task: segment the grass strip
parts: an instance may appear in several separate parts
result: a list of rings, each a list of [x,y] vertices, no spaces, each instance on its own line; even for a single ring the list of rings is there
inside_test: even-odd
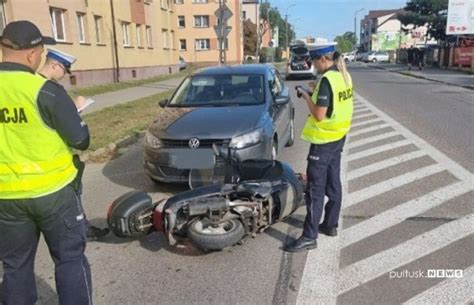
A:
[[[192,66],[188,66],[188,68],[179,72],[180,73],[161,75],[144,79],[114,83],[103,84],[89,87],[73,89],[68,90],[68,94],[74,97],[79,95],[86,96],[91,96],[120,90],[152,83],[163,81],[175,78],[183,77],[193,72],[197,68]]]
[[[158,102],[171,96],[173,90],[169,90],[161,93],[156,94],[143,98],[106,108],[83,116],[84,121],[88,124],[89,130],[91,137],[91,143],[87,153],[106,146],[111,143],[114,143],[128,136],[134,135],[138,132],[146,129],[150,123],[154,120],[161,109]]]

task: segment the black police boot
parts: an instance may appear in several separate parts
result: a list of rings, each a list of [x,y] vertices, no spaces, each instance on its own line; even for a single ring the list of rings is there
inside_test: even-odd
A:
[[[100,239],[109,233],[109,228],[104,228],[102,229],[91,225],[91,226],[88,227],[86,234],[88,241],[95,241]]]
[[[318,232],[331,237],[337,236],[337,228],[335,227],[328,227],[321,225],[319,225],[318,230]]]
[[[303,236],[301,236],[293,242],[291,244],[287,245],[284,247],[284,251],[289,252],[298,252],[306,250],[309,250],[317,248],[317,241],[314,239],[307,238]]]

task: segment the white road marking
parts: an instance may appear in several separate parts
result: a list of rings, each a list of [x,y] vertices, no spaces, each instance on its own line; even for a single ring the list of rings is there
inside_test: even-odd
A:
[[[436,173],[446,170],[444,168],[437,164],[427,166],[423,167],[411,172],[406,173],[395,177],[372,185],[349,194],[345,203],[344,208],[346,208],[371,198],[382,194],[391,190],[413,182]]]
[[[418,259],[422,257],[445,247],[454,242],[472,234],[473,220],[473,213],[458,220],[451,221],[434,229],[387,250],[378,253],[342,269],[340,273],[339,284],[339,293],[342,294],[348,291],[372,280],[388,272]]]
[[[441,188],[399,205],[391,209],[374,216],[368,219],[341,231],[341,247],[343,248],[398,224],[402,222],[406,219],[417,215],[436,207],[453,198],[459,196],[472,190],[472,185],[468,182],[457,182],[457,183]]]
[[[382,128],[388,127],[391,125],[385,123],[378,125],[369,127],[355,131],[350,133],[351,137],[361,134],[378,130]]]
[[[393,157],[379,162],[373,163],[369,165],[349,172],[347,176],[348,180],[351,180],[377,171],[409,160],[415,159],[419,157],[426,156],[426,153],[420,150],[416,151],[410,152],[404,154]]]
[[[469,304],[474,300],[473,296],[474,286],[474,266],[471,266],[463,271],[463,276],[460,278],[452,278],[446,280],[418,295],[404,303],[407,305],[419,305],[432,304],[435,299],[437,304]]]
[[[373,116],[375,114],[371,112],[371,113],[364,114],[359,116],[354,117],[353,119],[361,119],[367,117]]]
[[[363,146],[371,143],[374,142],[388,138],[394,136],[399,135],[401,134],[397,131],[392,131],[379,135],[372,136],[364,139],[362,139],[356,140],[349,143],[348,148],[350,149]]]
[[[371,119],[366,121],[359,122],[352,124],[351,123],[351,128],[353,128],[368,124],[379,121],[383,121],[379,118],[373,118],[375,119]]]
[[[407,145],[412,143],[407,139],[403,139],[398,141],[383,145],[373,148],[372,149],[350,154],[346,157],[346,161],[351,161],[360,159],[364,158],[389,150]]]

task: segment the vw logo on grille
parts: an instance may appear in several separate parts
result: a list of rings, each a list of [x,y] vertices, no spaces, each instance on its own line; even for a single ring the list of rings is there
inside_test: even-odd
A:
[[[200,143],[198,139],[197,138],[193,138],[189,140],[188,144],[191,149],[197,149],[199,147]]]

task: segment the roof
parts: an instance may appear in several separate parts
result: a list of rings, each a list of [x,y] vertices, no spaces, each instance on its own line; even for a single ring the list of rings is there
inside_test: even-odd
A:
[[[402,9],[392,9],[390,10],[373,10],[369,11],[369,14],[365,15],[363,19],[361,19],[361,24],[363,25],[367,25],[371,19],[376,19],[385,16],[393,14],[388,20],[397,19],[397,13],[405,11]]]
[[[247,64],[245,65],[222,66],[218,66],[202,68],[194,72],[193,75],[212,75],[233,74],[264,74],[267,70],[271,68],[271,65],[263,64]]]

